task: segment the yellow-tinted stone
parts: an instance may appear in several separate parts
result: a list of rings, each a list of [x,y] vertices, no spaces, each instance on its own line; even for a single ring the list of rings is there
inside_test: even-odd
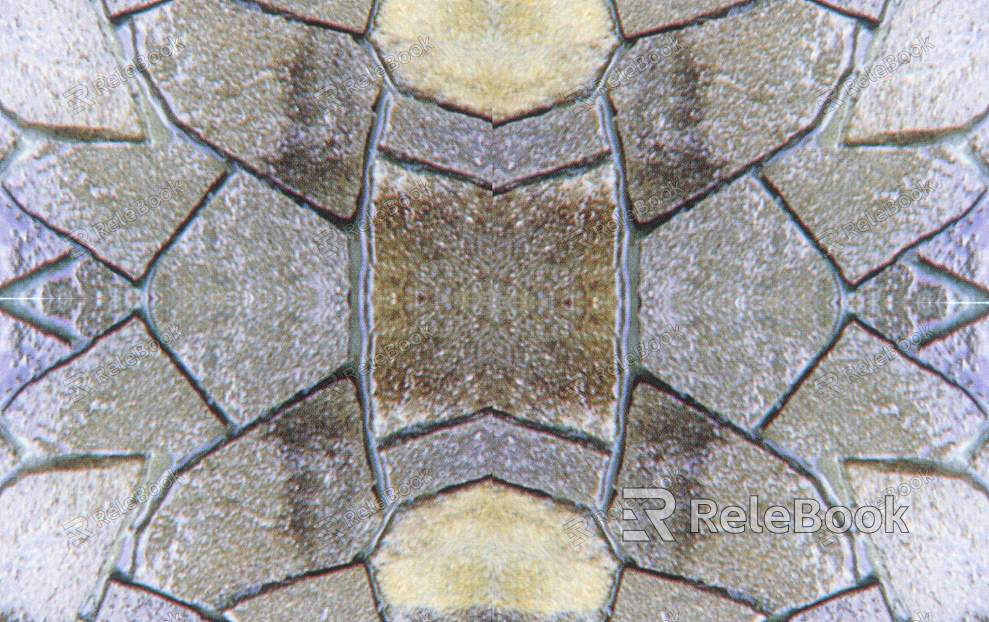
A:
[[[372,38],[382,51],[383,61],[399,83],[445,103],[486,117],[498,119],[514,117],[533,109],[549,106],[577,90],[590,88],[618,41],[607,4],[601,0],[384,0],[379,9]]]

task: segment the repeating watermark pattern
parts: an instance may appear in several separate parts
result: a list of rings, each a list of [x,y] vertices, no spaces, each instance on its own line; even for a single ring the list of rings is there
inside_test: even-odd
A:
[[[158,498],[168,491],[181,476],[169,471],[164,474],[160,480],[150,486],[140,485],[136,487],[132,495],[126,498],[114,500],[89,515],[80,516],[63,524],[63,529],[69,539],[70,546],[77,547],[90,539],[97,531],[122,518],[137,508],[142,506],[147,502]]]
[[[827,509],[822,520],[820,514],[822,507],[818,500],[810,498],[795,498],[793,510],[786,506],[777,505],[763,508],[757,495],[749,495],[748,506],[728,505],[721,507],[713,499],[697,498],[689,500],[689,532],[693,534],[718,533],[737,534],[746,532],[779,534],[794,533],[819,533],[823,527],[833,533],[844,533],[853,528],[862,533],[875,533],[881,529],[886,533],[910,533],[903,518],[910,506],[896,506],[896,496],[890,495],[884,496],[884,508],[868,505],[853,509],[838,504]],[[646,517],[664,543],[677,541],[666,522],[675,513],[677,504],[673,494],[665,488],[637,488],[625,487],[621,492],[623,500],[646,501],[662,501],[662,508],[644,508]],[[636,543],[651,542],[652,538],[644,529],[622,529],[622,541]],[[622,521],[638,521],[639,517],[631,507],[624,507]]]
[[[653,43],[660,46],[647,54],[640,54],[630,59],[622,59],[623,69],[610,73],[606,80],[589,94],[581,97],[579,91],[571,94],[576,104],[589,108],[593,108],[598,97],[631,82],[634,78],[644,73],[651,67],[659,64],[682,49],[679,37],[672,35],[667,35],[661,40],[657,37]]]
[[[896,359],[898,355],[890,346],[884,346],[879,354],[869,357],[864,357],[858,361],[847,364],[839,371],[829,371],[814,381],[814,388],[820,394],[830,398],[837,398],[848,393],[842,387],[849,387],[873,374],[890,362]],[[896,343],[900,350],[905,351],[914,350],[934,335],[931,331],[916,332],[913,336]]]
[[[65,390],[63,396],[73,406],[92,395],[94,389],[108,382],[110,378],[136,367],[145,359],[161,349],[158,340],[149,337],[132,348],[131,352],[126,355],[118,354],[113,360],[103,363],[94,369],[83,371],[70,370],[63,380]],[[182,338],[182,331],[177,327],[165,325],[160,335],[161,343],[166,345]]]
[[[104,96],[136,77],[139,69],[146,71],[149,66],[154,66],[166,58],[176,55],[185,48],[185,44],[180,41],[176,42],[170,36],[164,44],[154,49],[149,53],[147,58],[139,54],[121,70],[115,71],[108,75],[100,75],[90,84],[83,82],[76,85],[64,92],[62,96],[70,110],[76,114],[92,108],[95,104],[95,98]]]
[[[901,192],[896,199],[891,199],[879,207],[870,211],[866,211],[865,215],[823,231],[817,238],[819,243],[827,250],[832,246],[843,247],[850,244],[856,236],[872,231],[877,228],[879,223],[888,220],[907,207],[915,203],[935,190],[939,186],[935,180],[929,180],[922,186]]]
[[[918,35],[915,42],[907,46],[895,54],[885,56],[866,67],[858,75],[856,79],[847,81],[839,92],[832,93],[830,88],[819,91],[818,96],[824,98],[824,110],[830,110],[858,96],[871,85],[879,82],[891,76],[900,68],[922,58],[930,50],[934,50],[935,46],[930,40],[930,34],[922,36]]]
[[[889,496],[896,498],[902,498],[907,497],[927,486],[937,486],[937,480],[932,476],[926,475],[922,477],[916,476],[900,482],[899,484],[882,489],[863,499],[858,505],[863,506],[869,506],[885,509],[885,498]],[[817,535],[820,543],[825,546],[830,546],[838,543],[838,538],[836,534],[827,529],[822,529]]]

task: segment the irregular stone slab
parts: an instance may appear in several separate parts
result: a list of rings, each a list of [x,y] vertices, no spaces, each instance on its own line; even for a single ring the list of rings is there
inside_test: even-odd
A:
[[[878,586],[873,586],[868,588],[844,594],[802,612],[791,618],[792,622],[855,622],[866,620],[881,622],[895,622],[891,616]]]
[[[599,0],[557,0],[513,1],[494,4],[481,0],[458,0],[452,4],[444,0],[384,0],[378,8],[371,39],[381,49],[384,62],[399,85],[450,106],[497,121],[520,116],[530,111],[548,107],[576,90],[591,88],[618,43],[607,4]]]
[[[731,590],[751,598],[763,608],[776,611],[815,600],[853,583],[849,551],[844,546],[824,546],[813,533],[769,533],[763,525],[759,511],[761,534],[749,528],[740,533],[712,532],[701,526],[699,533],[692,533],[689,526],[690,499],[712,499],[720,509],[732,504],[748,508],[750,495],[757,495],[762,511],[773,505],[785,506],[793,516],[795,499],[814,499],[827,508],[813,482],[805,478],[779,458],[686,405],[648,385],[641,384],[636,388],[628,415],[626,445],[611,510],[621,515],[619,508],[634,508],[635,520],[611,521],[612,529],[618,539],[626,538],[625,530],[646,530],[647,542],[623,541],[622,545],[640,567],[673,574]],[[674,497],[677,509],[666,522],[674,541],[664,542],[647,517],[643,508],[661,508],[662,501],[622,499],[622,488],[656,488],[669,473],[677,474],[671,485],[665,486]]]
[[[849,308],[861,319],[875,328],[887,338],[898,342],[914,336],[926,336],[909,349],[916,354],[918,344],[927,339],[933,329],[955,311],[947,303],[954,297],[941,282],[920,271],[912,263],[900,261],[890,266],[858,287],[849,299]]]
[[[984,289],[989,291],[989,202],[981,202],[965,216],[932,239],[918,247],[918,254],[930,263],[939,266]]]
[[[366,522],[353,529],[342,530],[340,510],[373,485],[365,456],[361,413],[354,386],[342,379],[353,391],[320,391],[275,418],[206,456],[179,479],[147,528],[140,544],[136,579],[188,602],[200,602],[216,607],[226,606],[234,595],[249,588],[350,561],[367,543],[378,523]]]
[[[670,622],[687,619],[693,622],[752,622],[763,617],[747,606],[730,600],[710,591],[699,589],[683,581],[675,581],[630,568],[626,568],[623,574],[612,618],[613,622]]]
[[[0,352],[0,404],[5,404],[10,397],[27,382],[51,366],[58,360],[68,354],[70,349],[68,344],[0,311],[0,342],[5,346]]]
[[[833,86],[849,61],[851,22],[808,2],[784,0],[756,5],[751,10],[676,33],[642,40],[620,59],[609,82],[610,95],[617,111],[616,124],[623,144],[633,212],[638,221],[649,221],[668,212],[776,150],[813,123],[822,104],[818,92]]]
[[[642,242],[640,269],[640,331],[644,344],[661,338],[675,325],[678,347],[661,347],[645,354],[641,363],[662,379],[743,426],[753,426],[797,377],[802,369],[827,343],[838,314],[838,289],[824,260],[785,214],[756,182],[748,178],[738,181],[657,229]]]
[[[426,614],[450,622],[484,619],[510,619],[522,622],[547,622],[561,619],[574,622],[600,620],[599,612],[607,603],[618,565],[600,534],[576,545],[567,539],[564,524],[579,517],[573,509],[523,491],[487,482],[454,491],[397,512],[371,560],[382,599],[388,604],[388,619],[404,622],[420,619]]]
[[[957,382],[982,404],[983,408],[989,409],[989,317],[984,316],[980,320],[960,328],[941,339],[934,341],[922,350],[919,355],[921,359]]]
[[[140,588],[113,581],[109,586],[95,622],[201,622],[206,620],[191,609]]]
[[[370,11],[372,4],[371,0],[291,0],[258,0],[258,4],[266,8],[287,13],[311,21],[360,34],[366,30]]]
[[[922,237],[962,214],[973,205],[986,188],[972,168],[962,164],[945,149],[846,149],[822,148],[812,142],[786,155],[765,169],[765,174],[830,255],[835,259],[848,279],[854,282],[887,262]]]
[[[12,151],[16,144],[19,134],[16,128],[2,117],[0,117],[0,162]]]
[[[102,31],[96,7],[86,0],[47,1],[29,4],[13,0],[1,0],[0,12],[5,17],[5,27],[0,30],[0,49],[4,50],[5,62],[0,65],[0,104],[23,124],[48,128],[81,137],[129,140],[143,140],[144,132],[127,85],[119,83],[120,68]],[[117,76],[118,85],[113,89],[111,76]]]
[[[0,287],[7,285],[16,278],[25,276],[44,265],[50,264],[68,254],[73,249],[67,242],[22,211],[4,192],[0,192]]]
[[[225,615],[235,622],[292,622],[298,620],[317,622],[380,622],[366,571],[363,566],[356,565],[318,576],[304,579],[264,593],[241,603]]]
[[[530,489],[541,490],[555,497],[567,499],[589,506],[593,506],[601,477],[605,471],[610,456],[605,452],[589,446],[525,427],[507,418],[490,414],[485,414],[467,422],[421,436],[382,450],[382,463],[387,467],[398,497],[430,493],[450,486],[491,476]],[[413,486],[417,475],[424,484],[417,491]]]
[[[208,409],[194,389],[172,364],[139,320],[135,319],[101,339],[91,348],[28,386],[9,405],[3,414],[11,429],[39,450],[49,454],[109,452],[141,452],[160,451],[172,456],[183,456],[223,432],[224,428]],[[190,332],[171,326],[162,336],[170,345],[194,338]]]
[[[989,563],[985,542],[989,540],[989,502],[985,494],[962,480],[930,474],[935,476],[935,483],[914,494],[897,498],[897,505],[908,507],[902,519],[911,533],[886,533],[882,530],[864,536],[871,544],[870,559],[882,569],[879,574],[894,609],[922,619],[926,615],[945,620],[974,620],[989,617],[989,602],[986,598],[985,578]],[[906,477],[922,474],[919,470],[875,463],[851,463],[846,468],[857,500],[874,491],[897,485]]]
[[[613,169],[606,165],[574,177],[558,177],[494,197],[473,185],[440,176],[407,171],[382,161],[375,166],[374,256],[372,298],[374,320],[374,431],[380,438],[412,426],[426,425],[490,408],[532,421],[608,440],[614,436],[615,369],[604,372],[594,366],[614,359],[614,330],[618,308],[614,266],[616,220]]]
[[[90,595],[100,591],[100,584],[114,561],[113,544],[126,525],[126,521],[119,521],[106,528],[91,531],[89,537],[76,537],[83,520],[118,500],[129,496],[140,475],[141,461],[133,459],[110,459],[75,469],[28,474],[0,493],[0,617],[6,620],[74,620]]]
[[[891,73],[869,72],[866,87],[860,90],[846,133],[846,140],[852,143],[907,142],[965,127],[989,108],[989,67],[984,61],[989,48],[989,5],[972,6],[965,0],[918,0],[903,3],[888,12],[882,27],[885,35],[871,46],[869,60],[871,64],[893,69]],[[952,97],[931,97],[931,92],[952,92]]]
[[[732,7],[743,3],[746,0],[617,0],[617,7],[623,32],[626,37],[633,38],[667,28],[683,25],[696,19],[726,11]]]
[[[176,39],[187,48],[148,67],[151,75],[176,119],[194,133],[255,171],[339,217],[348,218],[355,212],[362,181],[365,146],[371,125],[380,76],[368,73],[370,58],[350,36],[301,24],[219,0],[207,0],[199,2],[174,2],[136,19],[139,47],[144,53]]]
[[[243,424],[330,374],[347,359],[349,297],[348,254],[345,236],[330,223],[246,174],[238,174],[225,185],[159,260],[151,286],[151,311],[156,323],[179,326],[198,337],[177,342],[173,350],[231,417]]]
[[[167,145],[119,145],[42,144],[17,164],[3,184],[26,210],[79,241],[106,262],[118,267],[135,280],[143,275],[150,261],[221,175],[225,165],[189,144],[177,142]]]
[[[892,344],[878,339],[854,323],[847,327],[834,349],[829,351],[764,433],[767,438],[802,459],[813,462],[825,457],[942,457],[977,432],[984,417],[974,403],[964,393],[895,351]],[[916,348],[908,338],[905,349]]]

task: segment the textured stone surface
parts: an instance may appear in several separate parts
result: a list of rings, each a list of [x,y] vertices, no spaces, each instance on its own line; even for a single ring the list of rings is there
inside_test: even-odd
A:
[[[14,468],[18,461],[18,458],[13,448],[9,446],[6,442],[0,439],[0,479],[2,479],[8,472]]]
[[[982,161],[989,165],[989,125],[984,125],[981,130],[976,133],[971,140],[971,145],[976,154],[980,157]]]
[[[889,343],[874,337],[856,324],[850,324],[833,350],[829,351],[766,431],[766,437],[795,455],[809,461],[825,457],[890,457],[905,456],[940,457],[976,433],[984,418],[974,403],[958,389],[897,353]]]
[[[557,426],[610,440],[614,433],[614,372],[596,373],[596,365],[613,359],[613,338],[617,309],[613,260],[615,240],[614,173],[608,165],[574,177],[560,177],[494,197],[473,185],[441,177],[405,171],[383,162],[375,168],[375,249],[372,296],[375,338],[374,432],[382,437],[412,425],[434,423],[490,407],[541,424]]]
[[[607,602],[618,565],[601,536],[585,540],[576,546],[567,539],[563,525],[579,515],[566,506],[511,488],[486,482],[443,495],[396,514],[372,558],[379,590],[390,611],[389,619],[412,621],[414,612],[425,610],[435,617],[442,610],[442,620],[477,620],[477,615],[470,615],[470,608],[518,614],[523,622],[557,619],[554,614],[572,622],[598,620],[598,612]]]
[[[543,491],[551,495],[591,506],[609,457],[604,451],[525,427],[507,418],[486,414],[468,422],[408,440],[398,445],[382,449],[382,461],[388,468],[393,486],[406,482],[425,471],[426,475],[421,476],[424,484],[416,493],[423,494],[456,484],[476,480],[489,475],[520,486]]]
[[[314,393],[303,402],[205,457],[179,479],[145,531],[139,553],[140,565],[135,576],[141,582],[163,590],[183,600],[221,606],[239,591],[311,571],[348,562],[367,543],[377,523],[367,520],[354,529],[342,529],[342,509],[372,485],[364,450],[361,415],[355,391],[326,391]]]
[[[884,0],[818,0],[823,4],[847,13],[854,16],[865,18],[873,22],[878,22],[881,16],[884,4]]]
[[[747,606],[730,600],[715,593],[702,590],[682,581],[676,581],[628,568],[623,573],[613,616],[613,622],[670,622],[682,620],[693,622],[751,622],[762,618]]]
[[[826,250],[837,262],[849,280],[856,281],[887,262],[918,239],[964,213],[986,189],[972,168],[962,164],[949,152],[943,149],[844,149],[822,148],[810,142],[767,167],[766,176]]]
[[[635,37],[659,30],[687,23],[696,19],[725,11],[734,6],[741,4],[746,0],[617,0],[617,7],[623,32],[626,37]]]
[[[754,599],[761,606],[772,611],[812,601],[852,583],[849,555],[843,546],[824,547],[812,534],[756,532],[750,528],[741,533],[712,532],[702,527],[699,534],[689,530],[689,499],[712,499],[720,509],[728,505],[749,506],[749,495],[757,495],[762,509],[778,504],[789,508],[792,516],[795,498],[822,499],[814,485],[780,459],[673,398],[648,385],[640,384],[635,391],[628,417],[625,451],[616,489],[657,487],[668,474],[674,474],[672,485],[666,486],[676,501],[676,512],[666,521],[674,540],[666,543],[651,526],[643,508],[660,508],[662,502],[622,499],[617,494],[611,508],[634,508],[636,520],[612,521],[612,530],[620,540],[625,529],[646,529],[650,542],[622,542],[623,547],[641,567],[699,580],[707,584],[730,589]]]
[[[989,291],[989,202],[981,202],[977,206],[958,221],[928,242],[921,244],[918,248],[918,254],[930,263],[939,266],[984,289]]]
[[[916,0],[891,7],[881,28],[883,36],[871,46],[868,60],[882,64],[885,57],[909,57],[909,62],[897,66],[894,72],[869,82],[859,95],[847,131],[847,141],[858,143],[870,143],[890,141],[909,141],[965,126],[989,108],[989,66],[984,62],[989,49],[989,5],[978,3],[973,5],[966,0]],[[950,91],[952,97],[936,96]]]
[[[515,117],[535,109],[547,107],[577,89],[589,89],[602,70],[617,42],[608,6],[602,0],[509,0],[495,5],[484,0],[384,0],[378,10],[372,37],[399,84],[445,104],[496,120]]]
[[[106,5],[111,17],[117,18],[139,10],[143,10],[164,2],[166,0],[105,0]]]
[[[349,296],[348,256],[344,235],[326,221],[275,192],[245,173],[234,176],[203,210],[159,261],[151,287],[151,310],[157,323],[176,325],[197,337],[175,343],[174,351],[232,418],[244,423],[329,375],[347,359]]]
[[[0,116],[0,162],[12,151],[16,144],[19,134],[15,127]]]
[[[791,618],[792,622],[858,622],[866,620],[878,622],[894,622],[884,601],[881,591],[877,585],[866,589],[843,594],[802,612]]]
[[[315,622],[378,622],[379,620],[367,574],[363,566],[353,566],[326,574],[300,580],[282,588],[277,588],[243,602],[226,614],[235,622],[293,622],[299,620]]]
[[[849,306],[861,320],[873,327],[891,341],[900,341],[915,336],[922,336],[927,342],[931,330],[953,311],[947,303],[954,297],[941,282],[923,273],[913,264],[906,262],[898,262],[886,268],[876,276],[864,282],[850,297]],[[918,350],[915,344],[910,350],[914,353]]]
[[[366,29],[370,11],[372,4],[371,0],[305,0],[259,0],[258,4],[269,9],[286,13],[335,28],[347,30],[356,33],[361,33]]]
[[[119,84],[114,88],[93,84],[102,77],[108,82],[113,75],[121,76],[119,66],[101,29],[96,5],[86,0],[43,0],[29,4],[15,0],[3,0],[0,4],[0,47],[4,52],[4,62],[0,64],[0,105],[25,124],[53,129],[77,136],[117,139],[142,139],[144,132],[127,84]]]
[[[23,212],[4,192],[0,191],[0,286],[6,285],[16,278],[24,276],[43,266],[67,255],[72,249],[70,244]]]
[[[97,342],[94,347],[25,388],[3,413],[15,433],[34,443],[37,448],[48,453],[121,452],[163,451],[176,456],[184,455],[223,432],[223,428],[187,381],[161,351],[139,321],[135,319]],[[191,337],[186,333],[173,338],[177,341]]]
[[[218,0],[178,1],[137,19],[141,52],[161,46],[172,38],[187,48],[149,67],[151,75],[177,119],[195,134],[265,176],[338,216],[349,217],[356,209],[362,176],[365,148],[380,80],[376,75],[367,87],[354,85],[367,75],[370,58],[349,36],[297,23]]]
[[[933,342],[920,352],[919,357],[957,382],[982,404],[983,408],[989,409],[989,317],[983,316],[980,320],[960,328],[951,334]]]
[[[140,588],[113,581],[109,584],[106,595],[100,609],[96,622],[201,622],[205,620],[191,609]]]
[[[817,93],[835,83],[849,57],[848,35],[852,24],[811,3],[781,0],[758,5],[740,15],[709,21],[678,34],[645,39],[622,57],[608,91],[617,110],[616,122],[623,145],[633,212],[638,221],[652,220],[720,182],[787,142],[813,122],[822,104]]]
[[[659,339],[672,326],[679,327],[676,347],[663,347],[647,353],[642,364],[662,379],[743,426],[754,425],[827,342],[837,315],[837,288],[826,264],[793,224],[757,183],[746,177],[660,227],[643,241],[640,265],[640,329],[643,343]]]
[[[98,257],[118,267],[135,280],[142,275],[151,259],[184,220],[221,173],[223,164],[187,143],[178,142],[167,145],[72,145],[42,144],[17,164],[3,184],[26,210],[90,248]]]
[[[91,529],[89,537],[80,542],[73,534],[78,519],[91,519],[93,514],[116,500],[128,497],[138,479],[141,463],[133,459],[102,461],[76,469],[29,474],[0,493],[0,619],[15,621],[42,620],[74,620],[88,597],[98,590],[98,582],[115,558],[111,552],[114,540],[125,523],[121,520],[98,529]]]
[[[70,349],[66,343],[0,311],[0,343],[4,344],[0,352],[0,405],[4,404],[21,386],[52,365],[59,359],[69,353]]]
[[[984,545],[989,538],[989,501],[984,493],[961,480],[936,475],[932,484],[910,495],[898,497],[897,504],[909,508],[902,517],[910,533],[886,533],[882,530],[864,536],[871,544],[870,559],[881,567],[880,578],[884,581],[887,595],[894,607],[922,619],[926,615],[936,620],[979,620],[989,618],[989,590],[984,579],[989,569],[989,553]],[[926,474],[920,471],[875,463],[851,463],[847,468],[856,499],[862,499],[874,491],[898,486],[904,479]]]

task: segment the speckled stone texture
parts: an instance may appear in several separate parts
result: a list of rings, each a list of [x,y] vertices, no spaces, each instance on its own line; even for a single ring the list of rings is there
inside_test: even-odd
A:
[[[246,174],[238,174],[210,201],[159,262],[151,286],[151,311],[157,325],[174,325],[196,337],[176,342],[172,349],[232,419],[245,423],[326,377],[345,362],[348,352],[349,295],[348,254],[344,235],[331,224]]]
[[[505,486],[485,482],[436,497],[395,515],[371,561],[381,594],[389,605],[389,619],[411,622],[420,611],[456,622],[478,619],[471,609],[487,610],[492,614],[515,614],[508,619],[524,622],[548,622],[562,618],[570,622],[589,622],[599,619],[599,612],[606,604],[619,565],[599,533],[576,544],[566,537],[565,523],[580,516],[567,506]]]
[[[765,170],[766,176],[822,246],[837,262],[847,278],[854,282],[888,262],[918,239],[964,214],[987,189],[974,170],[945,149],[845,149],[823,148],[811,142],[775,162]]]
[[[926,274],[916,263],[900,262],[892,265],[864,283],[849,297],[849,306],[859,319],[876,329],[889,340],[898,342],[918,336],[917,342],[910,347],[911,353],[916,353],[920,344],[929,341],[937,325],[959,308],[948,305],[956,298],[953,292],[948,291],[942,282]]]
[[[427,494],[450,486],[491,476],[530,489],[540,490],[555,497],[569,499],[589,506],[593,504],[608,458],[606,451],[586,444],[568,440],[523,426],[506,417],[485,414],[467,422],[409,439],[381,451],[383,463],[388,469],[392,485],[400,499],[413,495]],[[417,476],[422,485],[415,487]]]
[[[18,139],[19,133],[14,126],[0,115],[0,162],[13,151]]]
[[[752,599],[765,611],[776,611],[813,601],[852,583],[849,552],[845,546],[823,546],[811,533],[770,533],[763,528],[761,534],[750,528],[740,533],[712,532],[702,526],[697,534],[689,529],[689,499],[712,499],[721,509],[728,505],[749,506],[749,495],[757,495],[762,508],[780,504],[793,512],[795,498],[822,500],[814,484],[773,454],[655,388],[641,383],[635,390],[628,415],[625,452],[615,488],[646,488],[664,485],[674,497],[677,509],[666,522],[674,541],[666,543],[649,523],[644,508],[660,508],[662,501],[613,498],[612,509],[634,508],[635,520],[611,521],[611,529],[620,541],[625,529],[647,530],[649,542],[621,542],[624,549],[642,567],[700,581],[705,584],[728,589]],[[663,485],[664,477],[673,480],[672,484]]]
[[[34,377],[70,352],[68,344],[0,311],[0,342],[5,346],[0,352],[0,405],[5,404],[14,393]]]
[[[864,536],[870,542],[869,557],[879,568],[879,574],[894,609],[917,618],[926,615],[945,620],[979,620],[989,617],[989,591],[984,580],[989,563],[984,543],[989,540],[989,502],[985,493],[962,480],[925,472],[915,467],[900,468],[879,463],[850,463],[847,469],[857,500],[875,491],[898,486],[906,478],[933,475],[933,483],[911,494],[897,497],[897,504],[909,508],[902,517],[910,533],[886,533],[883,529]]]
[[[629,568],[623,572],[620,586],[611,621],[616,622],[672,622],[681,620],[693,622],[752,622],[763,618],[747,605],[729,599],[715,592],[699,589],[684,581],[677,581]]]
[[[355,390],[318,392],[267,423],[263,423],[205,457],[177,480],[145,531],[141,545],[137,580],[189,601],[218,606],[229,605],[233,596],[249,588],[350,561],[367,543],[377,523],[366,520],[355,528],[344,527],[342,512],[350,502],[372,486],[363,444],[360,411]]]
[[[373,401],[375,410],[374,433],[381,438],[412,426],[429,424],[491,408],[528,420],[609,440],[614,434],[615,373],[597,373],[596,362],[613,358],[617,297],[614,268],[614,175],[609,165],[575,176],[561,177],[496,196],[466,182],[408,171],[383,162],[376,166],[372,305],[375,337]]]
[[[616,123],[622,141],[633,213],[638,221],[651,221],[739,172],[753,162],[772,153],[813,123],[822,104],[816,92],[834,85],[849,59],[851,23],[808,2],[778,0],[758,5],[738,15],[706,22],[698,27],[646,39],[625,53],[609,79],[608,93],[617,110]]]
[[[121,69],[101,28],[100,8],[87,0],[42,0],[31,3],[3,0],[0,5],[0,48],[4,53],[4,62],[0,64],[0,106],[24,125],[47,128],[76,137],[133,140],[144,139],[144,131],[127,83],[120,80],[129,76]]]
[[[493,5],[485,0],[382,0],[371,38],[382,52],[383,60],[398,84],[446,105],[497,121],[517,117],[560,101],[575,90],[589,90],[604,67],[617,41],[608,5],[601,0],[509,0]]]
[[[2,414],[13,431],[45,453],[59,454],[91,452],[162,452],[180,457],[224,432],[224,428],[147,332],[139,320],[134,319],[64,365],[55,369],[24,389]],[[175,342],[190,338],[190,334],[170,329],[169,334]]]
[[[889,10],[879,33],[881,43],[870,47],[867,63],[876,68],[861,79],[863,83],[847,131],[847,141],[855,143],[905,142],[917,140],[967,126],[989,109],[989,65],[985,61],[989,48],[989,5],[961,0],[917,0],[901,3],[893,10]],[[934,96],[940,93],[952,96]]]
[[[18,277],[23,276],[68,255],[72,249],[69,243],[20,209],[4,192],[0,191],[0,286],[5,286]]]
[[[845,593],[799,613],[791,618],[792,622],[858,622],[867,620],[878,622],[894,622],[884,602],[881,591],[878,585],[861,590]]]
[[[372,2],[369,0],[259,0],[258,4],[273,11],[280,12],[308,21],[360,34],[366,29]]]
[[[94,514],[117,500],[129,497],[138,478],[142,462],[134,459],[110,459],[63,470],[26,474],[0,492],[0,619],[15,621],[46,620],[74,620],[89,597],[97,595],[114,559],[114,541],[127,524],[127,518],[97,526]]]
[[[189,144],[177,142],[167,145],[77,145],[41,144],[17,164],[4,181],[4,185],[24,209],[82,243],[103,260],[118,267],[134,280],[140,278],[154,256],[185,219],[222,172],[224,164]]]
[[[733,7],[744,3],[746,0],[617,0],[617,8],[623,33],[627,37],[632,38],[676,26],[685,24],[695,20],[724,12]]]
[[[824,457],[942,457],[958,444],[972,437],[985,419],[973,401],[954,386],[897,353],[892,344],[875,337],[854,323],[846,328],[834,349],[829,351],[766,431],[766,437],[802,459],[812,462]]]
[[[988,165],[989,165],[989,124],[985,124],[975,135],[971,141],[971,147],[980,159]]]
[[[745,177],[694,208],[673,218],[643,240],[640,264],[640,329],[643,342],[654,342],[676,325],[678,347],[665,347],[646,351],[642,364],[661,379],[743,426],[754,426],[817,353],[826,346],[838,313],[837,287],[827,265],[793,223],[757,182]]]
[[[234,622],[293,622],[300,620],[315,622],[380,622],[365,567],[357,565],[320,575],[305,578],[283,587],[270,590],[243,602],[225,615]]]
[[[185,48],[148,67],[152,78],[177,120],[194,134],[293,193],[344,219],[354,214],[360,190],[365,149],[380,77],[372,73],[368,84],[358,86],[372,60],[349,36],[297,23],[218,0],[179,0],[136,20],[141,52],[147,54],[175,39]]]
[[[18,461],[18,458],[14,449],[1,439],[0,440],[0,480],[14,468]]]
[[[166,599],[141,588],[112,581],[109,585],[96,622],[203,622],[206,620],[189,608]]]
[[[872,22],[878,22],[881,17],[885,0],[819,0],[821,4],[832,7],[853,16],[864,18]]]

